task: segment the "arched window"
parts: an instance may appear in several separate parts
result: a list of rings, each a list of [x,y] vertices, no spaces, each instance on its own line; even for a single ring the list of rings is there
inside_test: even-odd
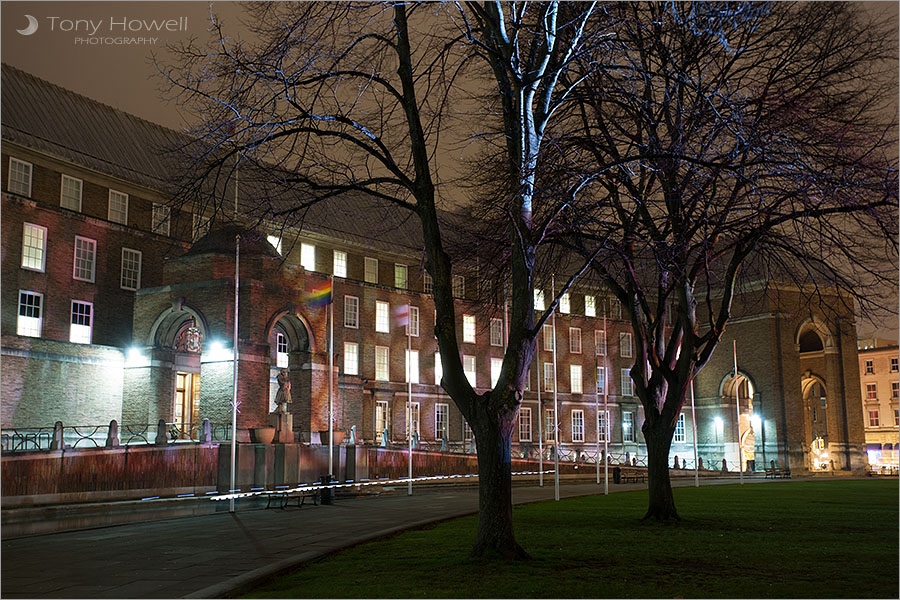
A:
[[[799,336],[799,350],[801,353],[808,352],[820,351],[824,349],[824,345],[820,336],[812,329],[808,329]]]

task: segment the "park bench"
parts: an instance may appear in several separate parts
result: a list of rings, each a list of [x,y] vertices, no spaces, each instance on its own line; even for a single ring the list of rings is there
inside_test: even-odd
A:
[[[630,483],[647,482],[647,473],[646,469],[642,469],[626,467],[620,467],[620,483]]]
[[[790,470],[776,467],[766,467],[765,470],[765,478],[791,478]]]
[[[268,502],[266,508],[274,507],[282,509],[287,507],[291,501],[295,501],[298,508],[303,506],[306,498],[312,498],[314,504],[318,505],[319,492],[309,489],[305,490],[285,491],[273,490],[266,493]]]

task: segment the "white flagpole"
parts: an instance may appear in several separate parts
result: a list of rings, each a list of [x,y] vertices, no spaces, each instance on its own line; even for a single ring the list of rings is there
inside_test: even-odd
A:
[[[541,387],[542,373],[541,369],[542,365],[539,355],[538,357],[536,370],[537,390],[538,416],[539,436],[539,460],[540,464],[539,469],[539,487],[543,487],[543,446],[542,442],[543,438],[542,426],[543,416],[543,411],[541,399]]]
[[[604,461],[604,494],[609,495],[609,476],[608,467],[609,461],[608,454],[609,434],[610,430],[608,404],[608,391],[610,375],[607,368],[608,364],[607,358],[608,350],[608,345],[606,307],[604,302],[603,330],[604,382],[604,453],[606,457]]]
[[[601,429],[599,415],[600,417],[599,400],[599,389],[595,387],[595,417],[597,429],[596,454],[596,482],[598,486],[600,483],[600,463],[602,456],[600,450],[600,437]],[[598,370],[596,348],[595,349],[595,370],[594,374],[597,378]]]
[[[408,482],[408,496],[412,496],[413,490],[412,484],[413,468],[412,464],[413,450],[412,444],[413,426],[412,399],[411,346],[411,308],[409,304],[407,306],[406,324],[407,334],[407,356],[406,365],[408,385]]]
[[[738,370],[736,352],[736,339],[733,342],[734,368],[734,380],[735,392],[736,414],[736,420],[738,455],[738,465],[740,480],[740,484],[743,485],[743,463],[742,448],[740,436],[740,423],[739,390]]]
[[[554,412],[553,416],[554,434],[554,455],[555,477],[555,499],[557,502],[560,498],[559,493],[559,430],[557,368],[557,345],[555,323],[555,306],[551,316],[552,322],[553,356],[553,384]],[[555,300],[555,276],[551,275],[551,295]]]
[[[691,404],[693,439],[694,462],[695,468],[695,487],[699,487],[699,465],[698,460],[697,437],[697,425],[695,411],[694,384],[693,378],[690,384]]]
[[[328,364],[329,372],[328,380],[329,384],[328,392],[329,410],[328,418],[329,424],[328,428],[329,442],[329,482],[334,478],[333,457],[333,379],[334,375],[333,370],[333,362],[334,354],[333,350],[334,324],[333,312],[334,300],[334,278],[332,274],[331,281],[331,295],[328,314],[329,324],[329,340],[328,344],[329,358]]]
[[[238,383],[238,325],[239,303],[239,287],[240,233],[235,236],[236,247],[235,256],[236,261],[235,270],[235,294],[233,340],[233,388],[232,411],[232,424],[230,484],[229,493],[233,494],[236,487],[236,454]],[[229,501],[229,512],[235,512],[235,503],[233,495]]]

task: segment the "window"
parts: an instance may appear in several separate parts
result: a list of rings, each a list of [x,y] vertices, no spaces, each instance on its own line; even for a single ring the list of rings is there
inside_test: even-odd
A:
[[[153,233],[168,236],[170,232],[170,219],[171,207],[164,205],[153,203],[152,208],[151,229]]]
[[[465,280],[464,276],[454,275],[452,278],[452,293],[453,297],[458,298],[465,298]]]
[[[376,332],[386,333],[390,333],[390,319],[389,302],[376,301]]]
[[[463,315],[463,342],[468,343],[476,343],[475,330],[475,317],[471,315]]]
[[[685,417],[684,413],[681,413],[676,423],[673,441],[676,443],[685,443],[686,439],[685,430]]]
[[[73,278],[79,280],[93,282],[95,278],[96,256],[96,241],[91,239],[76,236],[74,247],[74,261]]]
[[[873,360],[865,360],[865,374],[874,374],[874,369]]]
[[[545,300],[544,291],[539,289],[534,289],[534,309],[542,311],[545,310]]]
[[[633,412],[623,412],[623,440],[626,442],[634,442],[634,417]]]
[[[619,346],[619,353],[620,357],[629,358],[633,356],[632,341],[632,333],[620,333]]]
[[[543,362],[543,377],[544,381],[543,388],[546,391],[553,391],[554,387],[554,373],[553,364],[550,362]]]
[[[82,180],[65,175],[62,175],[61,180],[60,206],[67,209],[80,212],[82,208],[82,192],[83,184]]]
[[[877,385],[874,383],[867,383],[866,386],[866,399],[870,401],[877,401]]]
[[[584,410],[573,410],[571,414],[572,436],[572,442],[584,442]]]
[[[476,357],[469,355],[463,355],[463,366],[465,375],[472,387],[477,387],[476,364]]]
[[[553,441],[555,438],[554,433],[556,426],[553,409],[545,409],[545,424],[544,431],[545,441]]]
[[[39,293],[27,291],[20,291],[19,298],[19,309],[17,323],[17,334],[21,336],[40,337],[42,328],[42,303],[43,295]]]
[[[434,353],[434,385],[440,385],[442,377],[442,367],[441,356],[439,352]]]
[[[532,438],[531,408],[524,407],[520,407],[519,412],[519,442],[530,442]]]
[[[121,264],[120,285],[122,289],[130,290],[134,291],[140,288],[141,273],[142,255],[140,251],[128,248],[122,248]]]
[[[463,420],[463,438],[466,443],[468,443],[472,440],[473,434],[471,428],[467,422]]]
[[[406,405],[406,435],[409,436],[420,431],[420,402],[408,402]],[[413,428],[411,433],[409,426],[411,422]],[[410,408],[412,411],[412,417],[410,420]]]
[[[490,322],[490,344],[493,346],[503,346],[503,320],[494,318]]]
[[[582,381],[582,365],[570,365],[570,392],[574,394],[581,394],[583,390]]]
[[[310,244],[301,243],[301,254],[300,263],[303,268],[308,271],[316,271],[316,257],[315,246]]]
[[[280,236],[272,235],[267,235],[266,239],[270,245],[272,245],[275,250],[279,255],[283,255],[282,239]],[[208,222],[205,226],[205,228],[208,232]]]
[[[381,440],[381,437],[388,427],[388,401],[375,401],[375,440]]]
[[[365,282],[376,284],[378,283],[378,260],[374,258],[365,257],[364,262],[364,276]]]
[[[630,375],[630,369],[625,368],[620,371],[621,384],[620,388],[621,396],[633,396],[633,382]]]
[[[610,298],[609,301],[610,310],[610,314],[611,318],[616,319],[622,319],[622,305],[620,301],[616,298]]]
[[[354,296],[344,295],[344,327],[358,329],[359,325],[359,298]]]
[[[433,294],[434,289],[432,276],[428,272],[424,272],[423,277],[423,292],[429,294]]]
[[[276,357],[276,366],[279,368],[287,368],[289,364],[288,349],[288,344],[287,337],[284,333],[279,331],[275,334]]]
[[[110,188],[108,198],[108,220],[125,225],[128,223],[128,205],[129,195]],[[208,219],[203,220],[208,224]]]
[[[592,317],[596,317],[596,310],[595,297],[592,295],[584,295],[585,311],[585,316]]]
[[[579,328],[569,327],[569,349],[570,353],[580,354],[582,351],[582,342],[581,329]]]
[[[868,423],[869,427],[880,427],[879,414],[879,409],[868,409]]]
[[[895,426],[900,426],[900,409],[894,409],[894,422]]]
[[[375,379],[379,381],[389,381],[389,348],[382,346],[375,346]]]
[[[31,196],[32,164],[11,157],[9,162],[8,185],[8,191],[27,197]]]
[[[24,223],[23,228],[22,257],[22,268],[41,272],[45,271],[47,228],[29,223]]]
[[[600,356],[606,356],[606,331],[599,330],[595,330],[594,334],[595,342],[595,355]]]
[[[501,358],[491,357],[491,387],[493,388],[496,384],[499,379],[500,374],[502,367],[503,359]]]
[[[890,360],[890,372],[898,372],[898,357],[891,357]]]
[[[359,375],[358,366],[358,346],[356,343],[346,342],[344,344],[344,372],[348,375]]]
[[[599,411],[598,414],[598,423],[599,441],[607,441],[609,438],[609,421],[608,417],[609,415],[608,411]]]
[[[606,371],[605,367],[598,366],[596,369],[596,393],[599,395],[605,395],[606,391]]]
[[[560,313],[567,314],[571,313],[571,306],[569,293],[564,293],[560,298],[559,307]]]
[[[891,400],[898,400],[900,397],[900,382],[891,382]]]
[[[195,241],[206,235],[209,231],[210,223],[210,219],[198,213],[193,213],[192,218],[192,241]],[[272,240],[274,236],[267,236],[268,241],[274,246],[275,245]]]
[[[414,306],[409,306],[409,312],[410,310],[409,319],[410,323],[409,324],[410,330],[409,335],[413,337],[419,337],[419,308]]]
[[[404,381],[419,384],[419,354],[417,350],[407,350],[405,354],[405,377]]]
[[[400,289],[407,289],[408,285],[408,270],[407,265],[395,264],[394,283],[394,287]]]
[[[548,324],[542,325],[543,341],[544,351],[552,351],[554,346],[554,334],[552,326]]]
[[[435,403],[435,423],[434,428],[436,440],[441,440],[449,437],[449,405],[445,403]]]
[[[333,252],[333,273],[335,277],[347,278],[347,256],[346,252],[335,250]]]

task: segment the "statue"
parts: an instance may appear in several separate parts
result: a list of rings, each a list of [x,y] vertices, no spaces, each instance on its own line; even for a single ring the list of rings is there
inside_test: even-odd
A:
[[[275,402],[277,407],[275,412],[284,413],[288,413],[287,406],[292,402],[291,395],[291,384],[287,369],[281,369],[277,376],[277,380],[279,387],[276,395]]]

